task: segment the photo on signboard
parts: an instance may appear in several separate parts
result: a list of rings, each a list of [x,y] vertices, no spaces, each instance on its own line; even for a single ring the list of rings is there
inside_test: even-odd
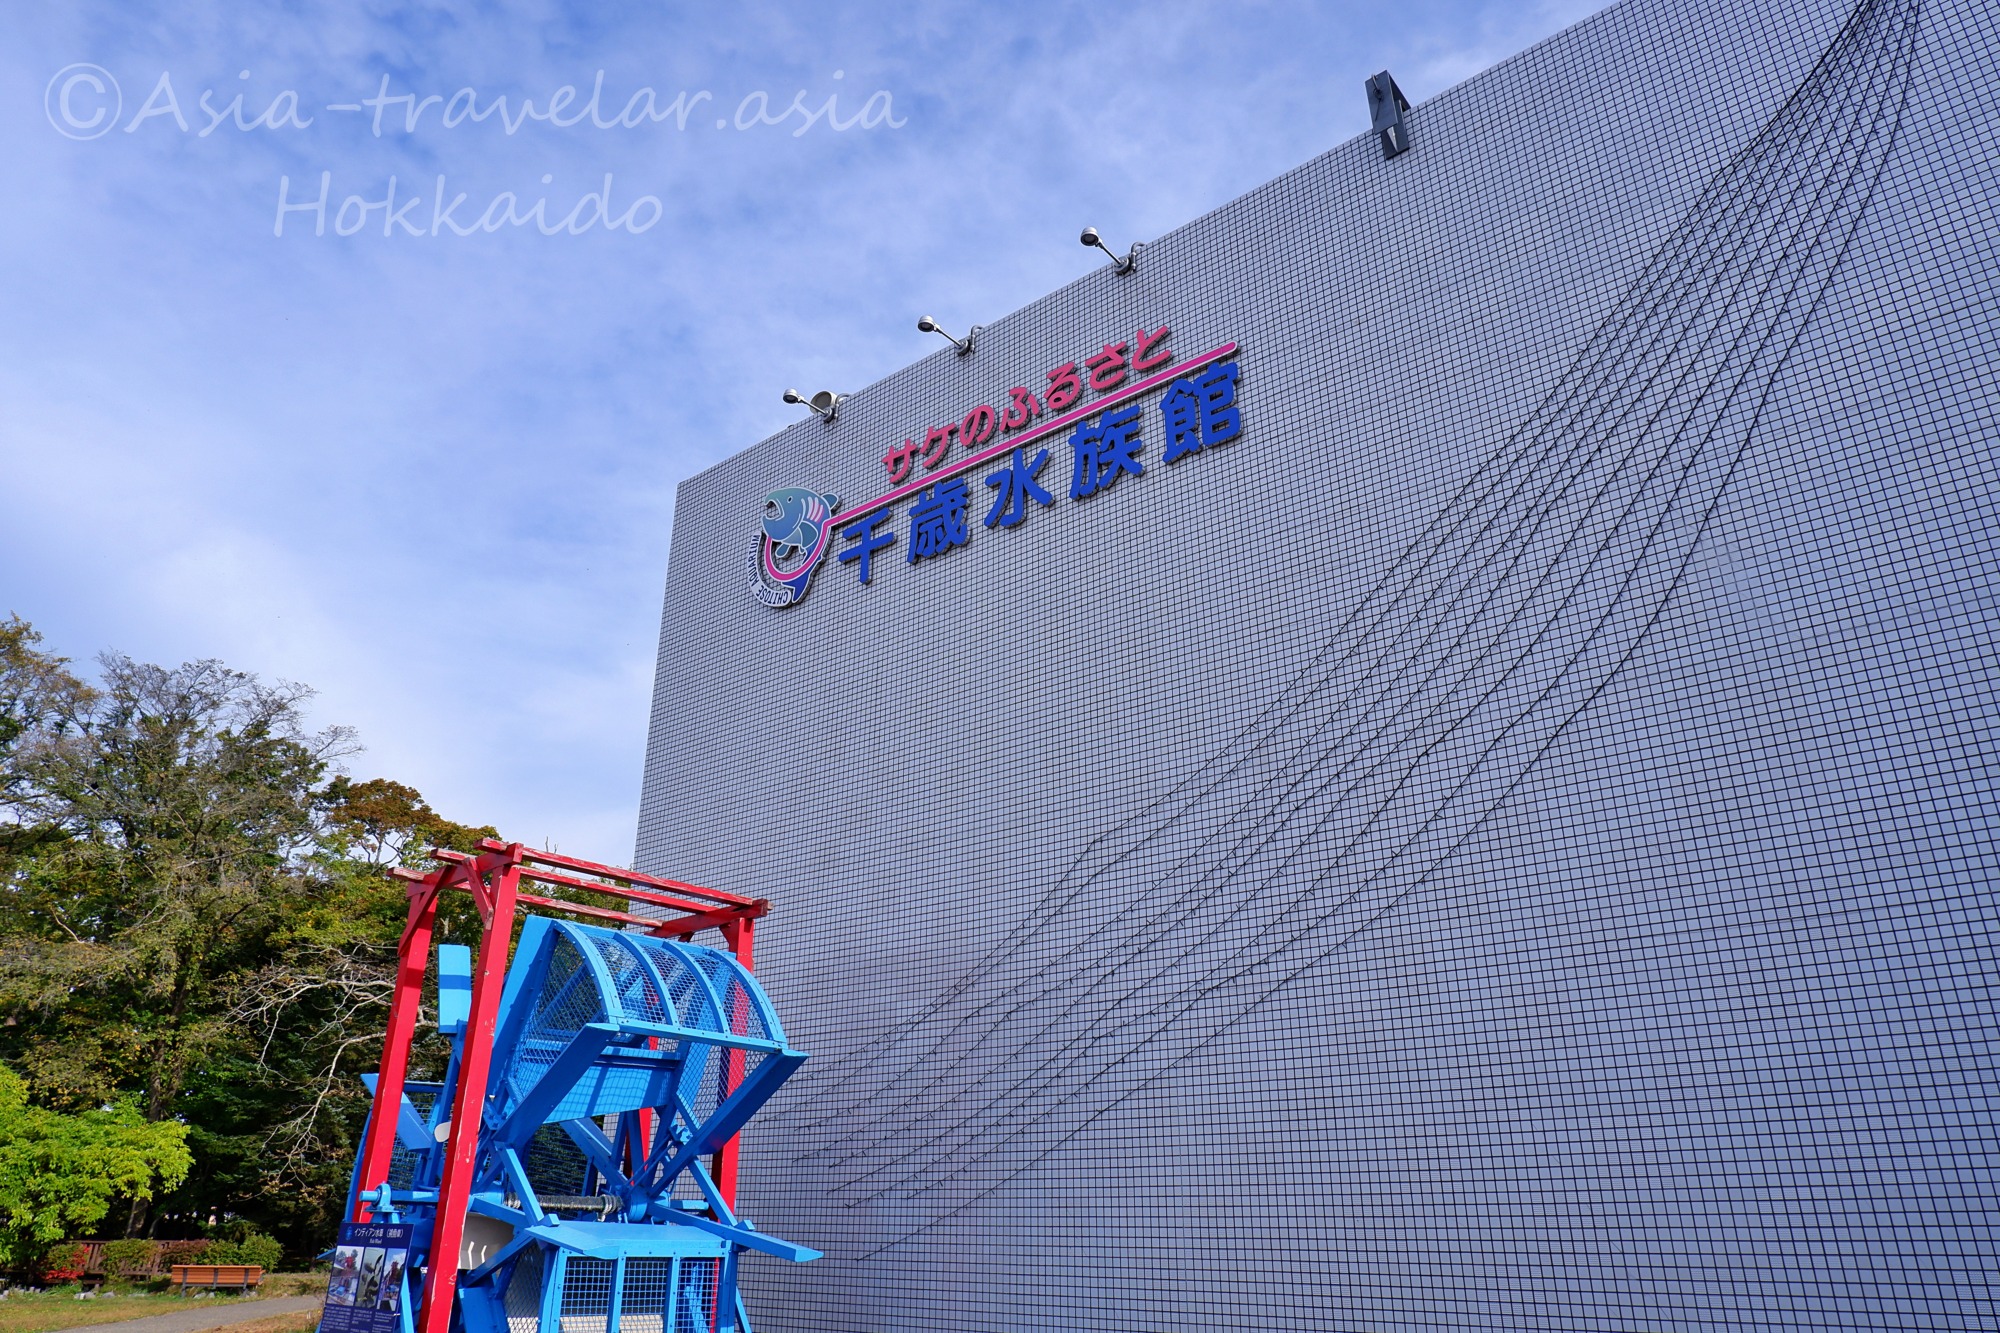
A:
[[[396,1313],[399,1309],[402,1281],[408,1258],[408,1248],[390,1248],[385,1251],[386,1257],[379,1290],[375,1303],[375,1310]]]
[[[335,1250],[329,1284],[327,1303],[331,1305],[353,1305],[359,1283],[362,1247],[351,1245],[340,1245]]]
[[[359,1283],[352,1303],[360,1308],[367,1309],[374,1305],[379,1291],[387,1252],[383,1247],[371,1246],[364,1253],[361,1261]]]

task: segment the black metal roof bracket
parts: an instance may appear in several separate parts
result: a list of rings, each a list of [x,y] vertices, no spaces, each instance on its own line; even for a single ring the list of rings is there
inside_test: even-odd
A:
[[[1366,80],[1373,131],[1380,136],[1384,159],[1392,159],[1404,152],[1411,146],[1409,130],[1403,119],[1411,107],[1389,72],[1385,70]]]

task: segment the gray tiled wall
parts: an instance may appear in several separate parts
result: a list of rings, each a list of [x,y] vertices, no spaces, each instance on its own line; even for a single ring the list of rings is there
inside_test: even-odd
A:
[[[941,351],[683,484],[677,509],[638,844],[641,867],[772,897],[758,968],[810,1063],[747,1135],[744,1208],[759,1225],[829,1252],[807,1267],[751,1260],[744,1281],[761,1330],[1996,1328],[1995,1301],[1996,599],[2000,20],[1976,0],[1680,4],[1631,0],[1414,109],[1414,151],[1386,163],[1372,138],[1352,141],[1144,248],[1136,275],[1099,270],[986,328],[971,357]],[[744,564],[768,490],[811,484],[855,507],[889,488],[880,457],[905,437],[1163,321],[1181,358],[1239,341],[1241,438],[1165,465],[1158,393],[1144,397],[1143,474],[1073,501],[1068,436],[1047,439],[1049,506],[995,529],[977,468],[966,546],[911,565],[906,501],[867,586],[829,558],[803,604],[775,612],[750,596]]]

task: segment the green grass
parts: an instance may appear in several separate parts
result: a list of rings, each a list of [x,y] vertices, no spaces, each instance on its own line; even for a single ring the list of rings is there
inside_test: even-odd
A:
[[[127,1320],[181,1309],[244,1305],[243,1319],[256,1321],[256,1327],[247,1333],[299,1333],[317,1322],[312,1312],[258,1318],[253,1305],[258,1298],[323,1294],[328,1279],[324,1273],[292,1273],[267,1275],[256,1297],[247,1298],[225,1293],[182,1296],[165,1289],[165,1281],[138,1285],[115,1282],[104,1295],[79,1301],[76,1284],[33,1293],[16,1289],[0,1299],[0,1333],[47,1333],[51,1330]]]

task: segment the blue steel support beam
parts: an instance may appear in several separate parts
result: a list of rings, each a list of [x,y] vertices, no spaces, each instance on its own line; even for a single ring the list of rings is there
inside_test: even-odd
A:
[[[619,1034],[619,1029],[607,1024],[592,1023],[583,1026],[548,1067],[541,1078],[516,1105],[495,1133],[496,1141],[509,1146],[521,1146],[545,1122],[545,1118],[589,1069],[612,1039]]]
[[[699,1127],[675,1155],[662,1175],[662,1181],[672,1181],[695,1157],[712,1152],[734,1135],[806,1058],[802,1052],[784,1052],[766,1058],[744,1080],[708,1120]]]
[[[806,1262],[822,1257],[820,1252],[750,1228],[739,1222],[731,1225],[695,1213],[684,1213],[672,1218],[670,1225],[683,1225],[730,1240],[736,1245],[766,1253],[795,1262]]]
[[[612,1152],[611,1145],[594,1122],[586,1119],[560,1121],[561,1127],[570,1138],[590,1159],[593,1166],[610,1181],[615,1181],[620,1188],[629,1187],[631,1183],[623,1174]]]

